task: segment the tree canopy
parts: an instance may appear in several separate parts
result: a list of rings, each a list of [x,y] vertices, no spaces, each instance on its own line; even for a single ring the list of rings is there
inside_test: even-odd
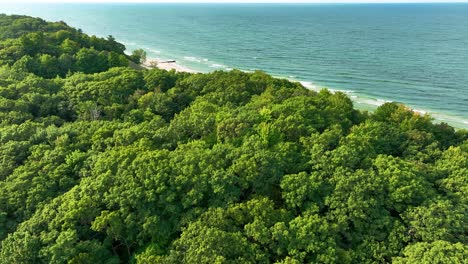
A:
[[[468,258],[467,234],[468,218],[468,131],[455,129],[445,124],[435,124],[430,116],[418,114],[399,104],[388,102],[372,113],[354,109],[352,101],[343,93],[324,90],[314,93],[300,84],[272,77],[262,72],[218,71],[206,74],[181,73],[156,69],[140,70],[129,68],[124,46],[111,37],[104,39],[88,36],[62,22],[52,23],[29,17],[0,15],[0,263],[319,263],[465,263]]]

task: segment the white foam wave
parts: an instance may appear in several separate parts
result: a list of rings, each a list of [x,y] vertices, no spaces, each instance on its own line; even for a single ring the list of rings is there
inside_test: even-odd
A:
[[[312,82],[304,81],[300,81],[300,82],[304,87],[315,91],[319,91],[320,89],[320,87],[319,87],[313,83]]]
[[[353,98],[355,102],[362,104],[364,104],[373,106],[377,106],[377,107],[382,105],[385,103],[390,102],[392,101],[389,101],[381,99],[377,99],[365,98],[355,96],[357,97]]]
[[[137,44],[137,43],[129,41],[120,41],[121,43],[125,45],[129,45],[136,46]]]
[[[433,118],[434,116],[435,120],[445,122],[457,128],[461,128],[468,129],[468,120],[458,116],[453,116],[440,113],[435,113],[431,112],[429,113]]]
[[[146,48],[147,50],[155,54],[160,54],[161,52],[161,51],[150,48]]]
[[[213,68],[227,68],[227,66],[220,64],[218,64],[214,63],[216,64],[212,64],[208,67]]]
[[[201,62],[202,60],[196,57],[190,56],[185,56],[184,59],[188,61],[195,62]]]
[[[418,109],[412,109],[412,111],[423,115],[427,114],[427,111],[422,110]]]
[[[185,55],[184,60],[192,62],[203,63],[205,63],[209,61],[209,60],[205,58],[201,58],[192,56],[186,56]]]

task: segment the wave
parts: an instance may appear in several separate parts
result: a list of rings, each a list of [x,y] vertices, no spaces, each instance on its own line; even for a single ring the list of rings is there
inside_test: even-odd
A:
[[[427,115],[427,111],[416,109],[412,109],[412,111],[417,113],[425,115],[426,113]]]
[[[355,91],[349,90],[338,90],[325,87],[321,86],[309,81],[299,81],[304,87],[315,91],[319,91],[323,89],[326,89],[333,93],[337,92],[341,92],[349,95],[355,93]],[[291,79],[289,79],[290,81],[297,82],[297,80]],[[353,96],[356,97],[358,96]]]
[[[301,83],[304,87],[315,91],[319,91],[325,87],[320,87],[311,82],[305,81],[299,81],[299,83]],[[294,81],[293,79],[292,81]]]
[[[196,57],[188,56],[184,56],[184,58],[183,56],[184,60],[192,62],[202,62],[202,60]]]
[[[209,59],[196,57],[194,56],[184,56],[183,59],[187,61],[201,63],[205,63],[209,61]]]
[[[392,102],[393,101],[385,100],[381,99],[367,98],[356,96],[354,97],[356,98],[351,98],[355,100],[352,100],[358,103],[363,104],[364,104],[372,106],[378,107],[386,103]]]
[[[445,122],[457,128],[461,128],[468,129],[468,120],[465,119],[461,117],[444,114],[433,112],[429,112],[430,115],[436,119],[434,120]]]
[[[221,64],[217,64],[216,63],[212,64],[208,67],[213,68],[225,68],[225,69],[229,67],[226,66]]]
[[[119,42],[125,45],[129,45],[134,46],[139,45],[137,43],[129,41],[123,41],[119,40]]]
[[[150,48],[143,48],[145,49],[152,53],[157,54],[161,54],[161,51],[159,50],[154,49]]]
[[[121,43],[128,47],[129,46],[131,46],[137,48],[142,48],[144,50],[149,52],[153,54],[159,54],[162,52],[159,50],[157,50],[153,48],[146,46],[141,45],[137,43],[129,41],[120,41],[120,43]],[[127,50],[126,53],[130,54]]]
[[[309,81],[299,81],[304,87],[310,89],[310,90],[319,91],[323,89],[326,89],[333,93],[337,92],[341,92],[347,94],[351,99],[357,103],[362,104],[364,104],[377,107],[382,105],[388,102],[392,102],[392,101],[381,99],[367,98],[359,96],[354,94],[355,92],[356,91],[349,90],[345,90],[331,89],[326,87],[320,86]],[[296,80],[291,80],[294,81]]]

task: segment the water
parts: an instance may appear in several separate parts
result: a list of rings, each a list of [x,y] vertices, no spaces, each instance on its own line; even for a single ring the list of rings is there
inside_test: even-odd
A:
[[[314,89],[326,87],[347,92],[358,108],[372,109],[386,101],[401,102],[416,110],[429,113],[439,121],[443,121],[460,128],[468,128],[468,4],[364,4],[332,5],[276,4],[272,5],[252,4],[24,4],[1,4],[0,13],[32,15],[55,21],[62,20],[72,26],[80,28],[86,33],[101,36],[112,35],[130,49],[145,48],[150,58],[175,59],[182,65],[203,72],[236,68],[248,71],[260,69],[273,75],[299,81]]]

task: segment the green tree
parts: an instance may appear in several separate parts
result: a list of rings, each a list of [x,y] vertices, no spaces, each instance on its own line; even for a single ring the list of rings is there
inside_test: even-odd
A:
[[[108,65],[107,56],[103,53],[98,51],[93,48],[88,49],[86,48],[82,48],[77,52],[76,57],[76,66],[78,71],[85,73],[94,73],[104,71],[108,69]]]
[[[139,49],[132,51],[130,58],[133,62],[137,64],[141,64],[145,62],[146,61],[147,53],[142,49]]]
[[[396,257],[393,262],[399,264],[405,264],[422,263],[426,264],[433,263],[439,264],[450,263],[454,263],[458,264],[465,263],[468,256],[468,249],[466,245],[460,243],[452,244],[448,242],[444,241],[436,241],[432,243],[423,242],[414,244],[409,246],[403,251],[404,257]]]

